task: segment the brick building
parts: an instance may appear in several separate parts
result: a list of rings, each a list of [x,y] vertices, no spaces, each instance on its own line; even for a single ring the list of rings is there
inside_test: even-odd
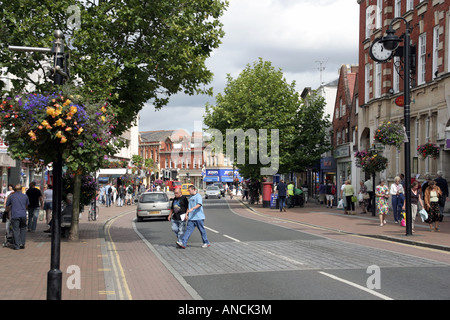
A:
[[[352,108],[354,99],[355,88],[357,84],[358,66],[354,66],[342,65],[339,71],[339,76],[334,111],[332,118],[333,133],[332,136],[332,144],[334,151],[334,157],[336,161],[336,184],[339,191],[341,185],[348,179],[352,180],[352,185],[357,185],[356,174],[355,176],[356,169],[354,163],[354,150],[357,149],[357,142],[356,135],[358,128],[358,113]],[[326,178],[333,181],[333,177],[324,177]]]
[[[372,60],[369,54],[369,48],[375,39],[383,37],[392,20],[396,17],[402,17],[411,24],[411,43],[415,48],[415,56],[412,60],[414,66],[411,77],[411,114],[410,119],[411,129],[410,133],[411,153],[411,176],[428,173],[434,176],[438,170],[443,170],[448,180],[450,176],[450,120],[450,36],[449,27],[450,21],[449,0],[356,0],[360,7],[359,70],[358,93],[358,132],[359,148],[364,151],[373,145],[374,132],[385,119],[404,124],[404,109],[396,105],[395,100],[403,94],[403,58],[395,57],[384,63],[378,63]],[[384,154],[389,160],[389,167],[380,176],[391,180],[397,175],[404,172],[404,154],[403,146],[398,153],[395,147],[385,147]],[[416,152],[417,146],[428,142],[435,143],[441,147],[440,156],[435,159],[430,158],[422,159]],[[400,20],[393,24],[397,37],[405,33],[405,22]]]

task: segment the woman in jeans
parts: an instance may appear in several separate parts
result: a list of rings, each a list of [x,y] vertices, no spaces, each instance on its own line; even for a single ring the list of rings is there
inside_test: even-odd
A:
[[[419,205],[419,202],[423,209],[424,208],[424,204],[422,200],[421,194],[418,189],[419,189],[419,185],[418,181],[414,181],[411,186],[411,204],[412,224],[412,232],[416,232],[414,230],[414,221],[415,221],[418,210],[418,203]],[[402,209],[405,210],[405,204],[404,202]]]
[[[401,208],[403,207],[404,199],[404,190],[402,184],[399,182],[401,181],[400,177],[396,176],[394,179],[394,183],[391,185],[390,192],[392,199],[393,214],[395,223],[397,223],[402,220],[401,219]]]

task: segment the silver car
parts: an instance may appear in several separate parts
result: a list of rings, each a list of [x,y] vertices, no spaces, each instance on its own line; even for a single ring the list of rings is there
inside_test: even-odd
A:
[[[170,204],[168,196],[165,192],[145,192],[140,195],[139,200],[137,204],[137,209],[136,213],[137,221],[140,222],[145,218],[154,218],[167,217],[170,212]]]
[[[219,200],[221,197],[221,193],[219,187],[215,186],[208,186],[205,193],[205,199],[208,199],[210,197],[217,197]]]

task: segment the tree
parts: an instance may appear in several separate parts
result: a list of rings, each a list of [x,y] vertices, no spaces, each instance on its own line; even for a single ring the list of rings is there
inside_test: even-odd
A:
[[[314,165],[320,159],[323,154],[331,149],[330,141],[326,130],[330,127],[329,115],[324,116],[325,104],[324,98],[318,95],[314,90],[311,95],[302,102],[300,109],[296,112],[294,122],[296,129],[289,151],[291,156],[289,166],[291,171],[298,172],[305,171],[306,167]]]
[[[41,163],[48,164],[55,161],[60,154],[69,172],[74,175],[73,191],[74,199],[74,209],[69,239],[74,240],[78,239],[78,219],[81,182],[81,175],[97,171],[103,164],[105,157],[115,154],[123,146],[123,142],[114,136],[112,132],[117,123],[112,114],[107,102],[100,105],[94,104],[69,87],[63,87],[60,92],[41,94],[30,94],[22,96],[4,98],[0,104],[0,127],[4,133],[4,140],[8,145],[8,151],[14,159],[24,160],[26,159],[34,163]]]
[[[296,113],[300,106],[299,96],[295,89],[295,82],[290,84],[284,79],[281,69],[276,70],[271,63],[260,58],[258,62],[253,63],[253,66],[248,65],[235,80],[229,74],[227,78],[227,85],[223,94],[216,95],[216,106],[207,104],[204,122],[209,128],[219,130],[225,137],[227,129],[240,129],[249,134],[254,129],[258,136],[258,143],[252,146],[249,142],[245,142],[245,163],[236,163],[243,177],[259,179],[261,175],[261,169],[267,166],[261,162],[261,154],[260,141],[267,145],[267,155],[279,163],[279,172],[289,172],[291,145],[296,133],[295,125]],[[272,129],[279,130],[279,145],[278,151],[279,157],[271,152],[272,140]],[[253,164],[249,161],[251,153],[259,155],[257,163]],[[260,140],[264,138],[260,133],[260,129],[267,129],[267,140]],[[226,139],[224,139],[223,151],[227,146]],[[232,156],[235,157],[236,151]],[[236,149],[242,146],[238,145]]]
[[[212,79],[212,73],[206,68],[205,63],[212,50],[218,47],[224,34],[220,18],[228,4],[226,0],[201,0],[197,1],[181,0],[151,1],[120,0],[102,1],[77,1],[75,6],[73,0],[43,0],[38,2],[31,0],[17,0],[13,1],[0,1],[0,44],[52,48],[53,32],[58,29],[64,32],[66,51],[70,52],[70,67],[71,81],[82,86],[85,95],[95,93],[96,102],[101,101],[108,95],[118,123],[114,131],[119,134],[125,131],[134,121],[145,102],[152,101],[157,109],[167,105],[171,95],[181,92],[191,95],[198,93],[212,94],[211,88],[204,88]],[[47,73],[45,61],[52,60],[41,53],[19,53],[10,51],[3,45],[0,51],[0,67],[5,67],[7,73],[11,74],[15,93],[22,93],[28,84],[33,84],[38,92],[51,91],[53,84],[51,80],[42,76]],[[41,79],[37,80],[30,77],[36,70],[41,74]],[[0,81],[0,90],[4,84]]]

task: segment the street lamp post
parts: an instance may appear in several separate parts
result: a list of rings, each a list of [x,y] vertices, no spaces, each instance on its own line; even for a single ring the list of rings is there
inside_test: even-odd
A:
[[[47,275],[47,300],[61,300],[62,282],[62,273],[60,269],[60,258],[61,220],[62,185],[62,154],[59,152],[53,164],[53,200],[52,204],[53,208],[51,243],[51,253],[50,270]],[[54,54],[54,66],[52,70],[55,85],[62,85],[68,76],[64,69],[64,44],[62,31],[56,30],[54,33],[55,39],[53,49],[36,47],[11,46],[7,47],[12,51],[33,52],[50,52]]]
[[[406,25],[406,30],[403,36],[403,40],[404,44],[403,49],[404,71],[404,121],[406,134],[407,138],[404,144],[405,155],[405,196],[406,230],[406,236],[412,235],[412,225],[411,202],[411,183],[410,138],[410,85],[411,81],[410,77],[411,67],[411,63],[410,58],[411,54],[410,31],[410,27],[409,22],[402,17],[397,17],[392,20],[387,31],[386,30],[387,35],[382,38],[380,42],[382,43],[385,49],[394,51],[398,48],[399,44],[402,40],[401,38],[395,35],[395,31],[392,26],[397,20],[403,20]]]

